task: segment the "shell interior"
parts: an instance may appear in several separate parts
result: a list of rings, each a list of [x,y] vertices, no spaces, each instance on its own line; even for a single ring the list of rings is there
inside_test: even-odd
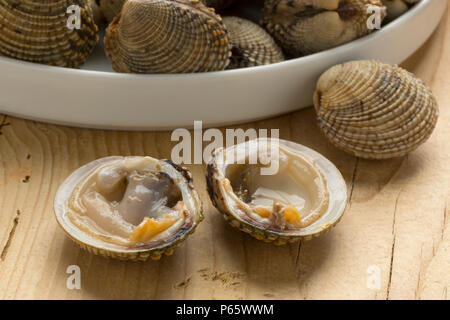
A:
[[[64,183],[59,190],[55,199],[55,213],[60,224],[71,237],[84,245],[112,252],[126,253],[144,251],[160,250],[171,247],[191,232],[202,218],[200,201],[190,181],[184,176],[183,169],[178,168],[169,162],[161,161],[148,157],[108,157],[90,163],[74,172]]]
[[[273,140],[256,139],[225,150],[221,149],[215,154],[210,167],[209,178],[216,195],[214,201],[220,210],[232,216],[239,221],[262,231],[284,236],[290,236],[297,238],[320,233],[338,221],[343,212],[346,202],[346,187],[343,179],[339,172],[327,159],[306,147],[282,140],[279,141],[279,145],[273,144]],[[261,169],[268,169],[267,158],[263,160],[264,152],[271,158],[271,167],[275,162],[278,169],[275,174],[266,174]],[[259,159],[252,162],[251,157]],[[279,149],[276,153],[274,147]]]

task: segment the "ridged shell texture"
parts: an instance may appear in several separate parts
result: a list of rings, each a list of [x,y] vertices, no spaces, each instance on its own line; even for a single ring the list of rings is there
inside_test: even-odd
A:
[[[108,28],[105,38],[105,49],[114,69],[119,72],[148,73],[177,73],[200,72],[223,70],[229,65],[231,50],[227,32],[220,17],[198,1],[179,0],[175,1],[159,0],[129,0],[125,4],[121,12],[112,22]]]
[[[229,33],[229,37],[232,45],[232,56],[229,68],[239,68],[256,66],[270,64],[282,61],[284,60],[284,56],[281,50],[270,35],[266,31],[256,24],[248,20],[237,17],[224,17],[223,21]]]
[[[77,67],[84,63],[97,43],[98,39],[97,33],[98,29],[93,20],[92,12],[88,2],[80,0],[61,1],[47,0],[34,1],[30,0],[0,0],[0,55],[27,61],[65,67]],[[66,12],[71,5],[78,5],[81,10],[81,28],[71,30],[67,25],[70,15]]]
[[[120,12],[126,0],[99,0],[99,7],[104,16],[108,22],[112,21],[115,16]]]
[[[385,15],[385,8],[379,0],[265,0],[261,23],[280,45],[286,53],[292,56],[298,56],[310,54],[328,49],[346,43],[370,33],[367,22],[372,13],[368,10],[370,6],[379,7],[381,21]]]
[[[355,156],[370,159],[383,159],[403,156],[412,151],[429,138],[436,125],[438,114],[438,108],[436,100],[429,88],[419,79],[407,71],[397,66],[393,66],[374,61],[368,61],[364,60],[345,63],[331,68],[320,77],[314,97],[314,103],[317,114],[319,127],[330,141],[339,148]]]

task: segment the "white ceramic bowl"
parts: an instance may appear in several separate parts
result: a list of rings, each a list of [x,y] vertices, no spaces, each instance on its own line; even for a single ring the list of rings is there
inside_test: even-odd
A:
[[[0,58],[0,112],[29,119],[75,126],[114,129],[165,129],[179,127],[191,127],[194,120],[202,120],[204,126],[216,126],[246,122],[286,113],[312,105],[312,97],[316,82],[321,73],[333,65],[354,59],[375,59],[388,63],[401,63],[422,45],[436,28],[445,10],[447,0],[422,0],[417,6],[401,17],[373,34],[339,47],[312,55],[267,66],[208,73],[167,75],[142,75],[113,73],[100,46],[82,70],[77,70],[53,67],[13,60],[8,58]]]

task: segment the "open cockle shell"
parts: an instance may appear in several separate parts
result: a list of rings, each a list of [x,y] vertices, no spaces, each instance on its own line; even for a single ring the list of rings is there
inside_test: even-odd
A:
[[[124,5],[120,14],[115,17],[107,29],[105,40],[105,50],[114,70],[118,72],[135,73],[182,73],[215,71],[224,70],[230,62],[231,48],[225,27],[220,16],[216,14],[199,1],[181,0],[128,0]]]
[[[379,0],[265,0],[261,21],[262,25],[275,39],[288,55],[295,56],[306,55],[329,49],[356,39],[368,34],[374,30],[368,29],[368,20],[372,14],[371,7],[379,8],[380,20],[385,17],[385,8]]]
[[[158,160],[150,157],[108,157],[96,160],[83,166],[70,175],[58,190],[54,203],[56,219],[67,235],[83,248],[95,254],[126,260],[134,260],[159,259],[163,254],[170,255],[176,247],[192,233],[203,218],[201,202],[193,186],[191,174],[187,170],[176,165],[169,161]]]
[[[390,65],[374,61],[365,60],[349,62],[335,66],[326,71],[319,79],[314,97],[314,101],[319,127],[328,139],[337,147],[355,156],[368,159],[384,159],[404,156],[415,149],[429,138],[436,125],[439,113],[436,99],[429,88],[419,79],[409,72],[395,65]]]
[[[44,0],[36,1],[22,1],[0,0],[0,55],[31,62],[63,67],[78,67],[84,63],[93,50],[98,41],[97,33],[98,29],[95,23],[89,1]],[[76,29],[76,22],[72,29],[67,26],[71,15],[66,12],[73,5],[80,9],[80,28]]]
[[[206,180],[211,201],[230,224],[260,240],[280,245],[299,240],[308,240],[327,231],[339,221],[344,211],[347,200],[346,184],[337,168],[328,160],[318,153],[304,146],[284,140],[260,138],[236,145],[225,149],[221,148],[215,151],[208,165]],[[278,169],[271,172],[265,172],[260,169],[272,170],[277,167]],[[266,164],[269,158],[271,165]]]

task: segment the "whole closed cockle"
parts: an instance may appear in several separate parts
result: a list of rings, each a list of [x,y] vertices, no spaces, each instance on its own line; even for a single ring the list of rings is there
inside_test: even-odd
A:
[[[368,34],[375,29],[368,22],[374,13],[380,15],[376,18],[381,22],[385,16],[385,8],[379,0],[265,0],[261,23],[282,47],[287,54],[295,57],[310,54],[329,49],[356,39]]]
[[[220,16],[197,0],[178,0],[174,1],[164,0],[128,0],[124,5],[120,14],[116,16],[107,29],[105,37],[105,50],[114,70],[118,72],[135,73],[179,73],[202,72],[224,70],[230,62],[231,48],[227,31]]]
[[[98,41],[97,33],[98,29],[93,19],[93,14],[88,1],[82,0],[77,1],[71,0],[52,0],[30,1],[2,0],[0,4],[0,55],[31,62],[63,67],[78,67],[84,63],[93,50]]]
[[[269,34],[262,28],[258,25],[248,20],[233,16],[223,17],[223,21],[229,33],[230,41],[232,45],[232,55],[229,69],[240,68],[264,65],[280,62],[284,60],[284,56],[282,51]]]
[[[108,21],[111,21],[120,11],[124,4],[126,0],[97,0],[101,9]],[[219,10],[223,9],[227,7],[237,0],[202,0],[203,3],[208,7],[214,8],[215,10]]]
[[[100,2],[97,0],[91,0],[90,3],[91,9],[93,13],[93,17],[95,22],[97,26],[102,27],[106,22],[106,20],[100,7]]]
[[[420,1],[421,0],[381,0],[384,6],[385,5],[387,9],[387,15],[386,20],[390,21],[395,19],[403,14],[407,11],[408,11],[411,6]]]
[[[344,63],[331,68],[322,74],[318,82],[314,96],[314,105],[316,110],[319,128],[335,146],[355,156],[368,159],[384,159],[404,156],[418,147],[430,137],[436,125],[439,112],[437,102],[429,87],[411,73],[395,65],[390,65],[375,61],[364,60]]]
[[[120,12],[126,0],[95,0],[98,4],[98,6],[100,9],[103,15],[106,19],[108,22],[112,21],[115,16]]]

